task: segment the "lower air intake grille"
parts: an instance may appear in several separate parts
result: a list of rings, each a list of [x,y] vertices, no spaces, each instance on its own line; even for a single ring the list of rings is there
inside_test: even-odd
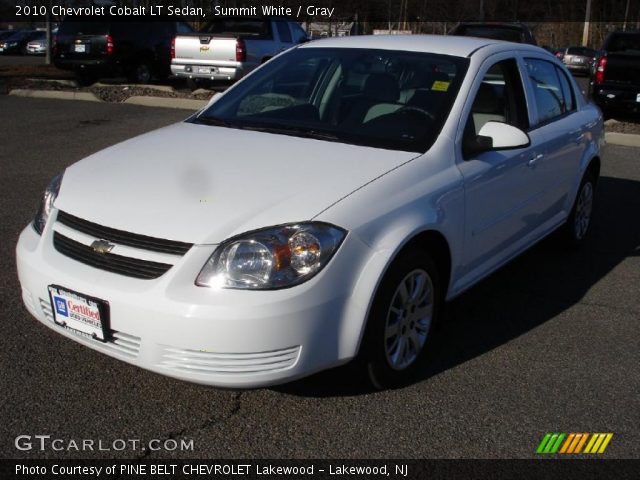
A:
[[[144,260],[108,253],[97,253],[90,247],[82,244],[66,237],[55,231],[53,240],[55,249],[66,256],[83,263],[103,270],[131,277],[142,279],[154,279],[159,277],[171,268],[173,265]]]

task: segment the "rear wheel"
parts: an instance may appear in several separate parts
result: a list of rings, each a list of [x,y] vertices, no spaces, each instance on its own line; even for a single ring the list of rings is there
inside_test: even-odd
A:
[[[380,286],[374,300],[360,354],[363,365],[373,386],[379,389],[399,387],[413,381],[424,362],[426,352],[431,339],[434,325],[440,312],[441,298],[441,290],[439,273],[428,253],[416,249],[412,249],[402,254],[389,269]]]
[[[76,74],[76,79],[77,83],[81,86],[89,86],[93,84],[98,80],[98,76],[94,73],[83,71],[77,71]]]
[[[147,84],[151,82],[152,76],[151,68],[147,62],[141,62],[133,67],[133,68],[129,73],[129,79],[132,83],[141,84]]]
[[[584,174],[571,212],[563,229],[563,235],[568,246],[574,248],[581,246],[587,237],[591,226],[595,196],[595,187],[596,185],[594,176],[588,171]]]

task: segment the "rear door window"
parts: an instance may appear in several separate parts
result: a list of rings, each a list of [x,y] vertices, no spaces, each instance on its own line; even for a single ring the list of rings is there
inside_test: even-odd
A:
[[[525,61],[527,68],[529,78],[533,88],[535,101],[538,113],[538,124],[546,123],[564,114],[573,109],[574,104],[572,94],[565,98],[567,90],[562,86],[560,76],[561,72],[550,62],[538,59],[528,58]],[[569,86],[569,94],[572,92]]]

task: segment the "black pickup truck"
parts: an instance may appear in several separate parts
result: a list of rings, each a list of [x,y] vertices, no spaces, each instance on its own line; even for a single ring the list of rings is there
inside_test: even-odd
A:
[[[595,67],[592,71],[590,82],[590,93],[593,100],[606,114],[614,111],[635,112],[640,112],[640,32],[613,32],[606,38],[595,62]]]

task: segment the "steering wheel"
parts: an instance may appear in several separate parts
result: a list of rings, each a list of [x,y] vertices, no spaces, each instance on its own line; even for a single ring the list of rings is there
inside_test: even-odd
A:
[[[405,106],[401,108],[395,113],[409,115],[414,114],[418,114],[429,119],[429,121],[434,122],[436,117],[431,113],[419,107],[413,106]]]

